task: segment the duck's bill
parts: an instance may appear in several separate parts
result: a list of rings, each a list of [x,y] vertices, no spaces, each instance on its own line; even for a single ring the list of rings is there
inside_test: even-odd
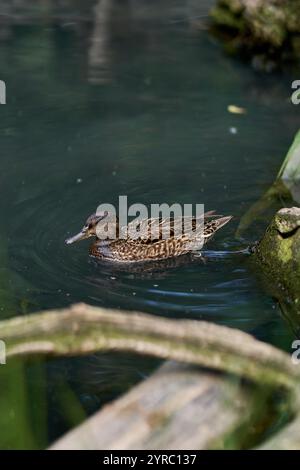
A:
[[[88,238],[88,234],[84,232],[79,232],[79,233],[75,235],[72,237],[66,239],[65,242],[67,244],[71,244],[78,241],[82,240],[86,238]]]

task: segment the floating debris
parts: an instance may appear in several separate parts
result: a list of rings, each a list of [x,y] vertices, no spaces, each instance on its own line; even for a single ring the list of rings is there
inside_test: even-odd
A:
[[[246,114],[247,112],[247,110],[245,108],[234,105],[228,105],[227,109],[229,113],[236,114]]]

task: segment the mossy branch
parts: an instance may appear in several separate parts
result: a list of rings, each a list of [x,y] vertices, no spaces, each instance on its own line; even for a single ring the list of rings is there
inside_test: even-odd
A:
[[[127,351],[194,364],[239,375],[260,384],[266,384],[272,386],[283,386],[290,389],[299,384],[300,374],[298,368],[293,365],[288,355],[272,346],[258,341],[249,335],[240,331],[206,322],[186,320],[171,320],[140,313],[122,312],[94,307],[83,304],[78,304],[66,309],[49,311],[16,318],[0,322],[0,338],[6,342],[7,358],[14,356],[42,354],[58,356],[77,355],[110,350]]]

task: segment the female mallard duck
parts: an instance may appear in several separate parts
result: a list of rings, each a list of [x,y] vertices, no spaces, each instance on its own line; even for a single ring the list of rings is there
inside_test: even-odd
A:
[[[211,211],[204,214],[204,226],[202,225],[201,236],[199,232],[193,231],[188,234],[183,233],[179,236],[176,236],[176,224],[184,225],[184,219],[177,219],[176,223],[174,219],[149,219],[141,221],[140,224],[146,226],[146,236],[138,238],[131,238],[128,234],[127,238],[118,238],[120,230],[117,218],[115,221],[117,238],[111,239],[101,239],[97,237],[96,227],[98,223],[108,216],[107,212],[99,214],[92,214],[87,220],[81,231],[76,235],[67,239],[65,242],[71,244],[77,241],[94,236],[98,238],[90,247],[90,255],[99,259],[121,262],[131,262],[150,261],[166,259],[180,256],[195,251],[195,243],[201,239],[201,245],[205,244],[214,234],[217,231],[231,220],[232,216],[223,217],[215,214],[215,211]],[[158,235],[155,239],[150,233],[150,230],[155,222],[158,227]],[[169,230],[169,238],[163,237],[165,227]],[[192,229],[194,230],[196,226],[196,219],[192,218]]]

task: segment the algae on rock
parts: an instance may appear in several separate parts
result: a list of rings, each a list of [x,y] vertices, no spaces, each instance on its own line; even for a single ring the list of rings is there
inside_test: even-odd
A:
[[[262,51],[273,54],[276,51],[284,50],[291,57],[300,57],[299,37],[300,33],[300,18],[299,14],[300,6],[300,0],[218,0],[217,5],[211,10],[211,16],[216,26],[222,28],[231,29],[236,41],[237,48],[244,48],[255,53]]]
[[[300,208],[296,207],[284,208],[277,212],[267,229],[263,237],[256,247],[254,256],[259,263],[262,271],[270,282],[271,288],[275,297],[279,300],[281,306],[284,313],[297,335],[299,335],[300,329],[299,312],[300,314],[300,285],[299,281],[300,275]]]

